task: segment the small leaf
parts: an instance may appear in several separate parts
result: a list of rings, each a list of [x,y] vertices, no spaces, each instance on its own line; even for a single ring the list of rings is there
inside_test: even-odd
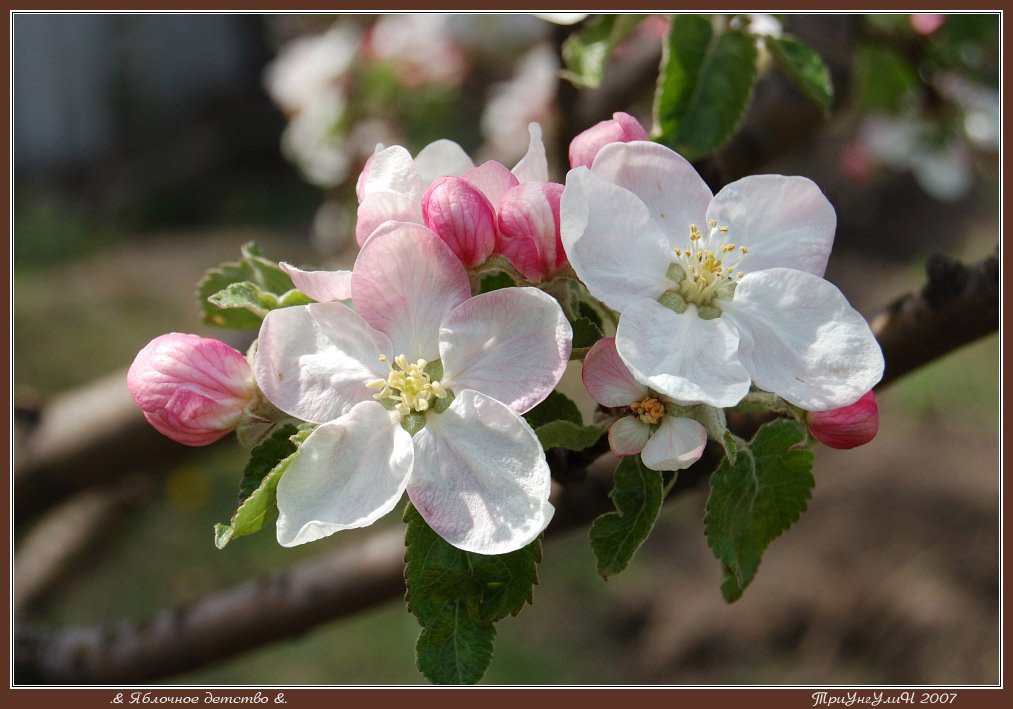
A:
[[[645,15],[601,15],[586,27],[570,35],[564,42],[562,48],[562,56],[567,69],[560,74],[579,88],[597,88],[601,85],[609,58],[617,45],[644,19]]]
[[[763,552],[771,542],[792,525],[806,509],[814,484],[811,472],[813,452],[805,446],[807,436],[804,427],[796,421],[781,419],[766,424],[759,429],[747,448],[740,449],[734,463],[726,458],[711,478],[711,493],[707,503],[704,524],[708,544],[723,567],[722,593],[729,603],[737,600],[756,574]]]
[[[547,450],[551,448],[563,448],[574,451],[583,450],[595,444],[605,431],[605,427],[598,425],[582,426],[569,421],[557,420],[539,426],[535,432],[543,448]]]
[[[276,431],[265,441],[251,451],[251,457],[245,469],[239,492],[239,506],[228,525],[220,524],[215,525],[215,543],[217,548],[222,549],[234,538],[251,534],[257,531],[277,513],[276,489],[282,475],[297,454],[299,447],[312,431],[312,427],[298,428],[292,425],[286,425]]]
[[[405,575],[408,607],[423,627],[416,648],[416,659],[419,670],[434,683],[474,683],[480,679],[491,660],[494,622],[520,612],[524,605],[531,602],[533,585],[537,583],[537,565],[542,559],[540,539],[515,552],[499,555],[481,555],[457,549],[433,531],[410,503],[405,511],[406,531]]]
[[[662,473],[646,467],[638,456],[623,457],[616,470],[613,490],[610,494],[617,510],[598,517],[592,525],[590,532],[591,545],[597,559],[597,572],[604,577],[621,572],[626,568],[637,550],[647,538],[656,521],[661,509],[664,483]]]
[[[478,291],[479,294],[486,293],[496,290],[511,287],[516,285],[515,281],[510,275],[503,271],[494,271],[483,275],[480,279]]]
[[[280,269],[277,264],[263,257],[257,247],[252,241],[242,247],[240,260],[235,262],[227,262],[206,272],[197,286],[197,296],[204,322],[211,325],[236,329],[257,329],[263,318],[243,308],[229,307],[222,307],[210,302],[209,298],[227,289],[234,284],[249,282],[262,292],[279,297],[294,289],[291,278]]]
[[[565,395],[554,390],[541,402],[523,415],[535,431],[541,426],[557,420],[568,421],[577,425],[583,425],[583,420],[577,405]]]
[[[248,281],[238,283],[232,283],[224,289],[208,297],[208,302],[221,309],[237,309],[244,310],[261,319],[271,310],[277,308],[279,304],[278,299],[275,295],[263,292],[256,284]]]
[[[788,35],[777,37],[766,35],[763,40],[779,68],[811,99],[818,104],[825,113],[829,111],[833,95],[833,87],[829,70],[818,53],[811,47],[800,40]]]
[[[715,151],[729,139],[745,114],[755,81],[757,51],[755,37],[739,30],[729,30],[716,35],[709,21],[697,15],[680,15],[673,18],[665,46],[655,103],[655,120],[659,133],[656,139],[691,160],[696,160]]]
[[[585,352],[604,336],[601,327],[588,317],[577,317],[571,324],[573,332],[572,347],[573,350],[581,350]]]

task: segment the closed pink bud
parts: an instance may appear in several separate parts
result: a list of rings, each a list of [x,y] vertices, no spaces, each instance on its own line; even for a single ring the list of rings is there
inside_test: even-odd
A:
[[[438,179],[431,184],[422,198],[423,223],[445,242],[467,268],[483,263],[494,251],[496,238],[496,221],[495,210],[486,196],[476,187],[464,179],[450,176]]]
[[[563,189],[561,184],[545,182],[528,182],[509,189],[504,194],[499,205],[497,251],[511,261],[527,280],[537,281],[557,271],[567,263],[566,254],[562,246],[560,234],[560,201]]]
[[[602,121],[576,136],[572,141],[569,148],[569,157],[571,168],[582,166],[590,168],[593,161],[598,152],[606,145],[618,142],[645,141],[649,139],[648,133],[635,117],[623,112],[615,112],[611,120]]]
[[[245,406],[255,397],[256,390],[251,369],[243,355],[223,342],[190,334],[170,333],[155,338],[138,353],[128,372],[127,381],[129,392],[149,423],[162,434],[182,444],[193,446],[208,445],[238,427]]]
[[[816,439],[833,448],[848,449],[863,445],[871,441],[878,433],[878,407],[873,392],[869,391],[853,404],[833,410],[812,412],[807,413],[807,423],[809,431]]]

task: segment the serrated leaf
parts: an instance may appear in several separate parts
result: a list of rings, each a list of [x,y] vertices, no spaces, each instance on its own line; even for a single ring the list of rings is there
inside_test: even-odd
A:
[[[590,319],[586,317],[579,317],[571,322],[573,332],[572,347],[573,350],[586,350],[593,346],[596,342],[604,336],[600,326]]]
[[[639,456],[629,456],[622,459],[616,469],[613,489],[610,494],[617,510],[598,517],[593,523],[590,532],[591,547],[597,559],[597,572],[605,578],[624,570],[648,536],[656,521],[661,509],[664,483],[662,472],[645,467]]]
[[[605,431],[603,426],[597,425],[583,426],[569,421],[557,420],[539,426],[535,431],[543,449],[560,448],[576,451],[583,450],[595,444]]]
[[[205,323],[216,326],[237,329],[257,329],[263,318],[242,308],[225,308],[209,302],[209,298],[227,289],[233,284],[250,282],[264,293],[270,293],[277,297],[287,293],[294,288],[291,278],[280,269],[277,264],[263,257],[258,248],[252,241],[242,247],[240,261],[227,262],[206,271],[197,287],[197,299]]]
[[[582,426],[583,420],[579,409],[573,401],[559,391],[553,390],[543,401],[523,415],[531,427],[536,430],[541,426],[557,420],[568,421]]]
[[[499,555],[484,555],[463,551],[451,545],[434,532],[411,504],[405,510],[406,532],[405,576],[408,608],[415,615],[423,629],[416,647],[418,669],[431,681],[445,683],[473,683],[480,679],[491,659],[494,622],[518,613],[532,598],[532,590],[537,581],[537,565],[542,559],[540,539],[512,553]]]
[[[437,684],[474,684],[483,676],[492,659],[495,628],[492,622],[477,620],[457,603],[449,603],[447,609],[432,624],[423,627],[416,644],[416,665],[420,672],[430,681]]]
[[[232,283],[224,289],[208,297],[208,302],[219,309],[232,310],[244,310],[262,320],[270,310],[277,308],[279,304],[278,299],[274,294],[264,292],[255,284],[248,281],[238,283]]]
[[[811,99],[818,104],[825,113],[829,111],[833,95],[832,79],[828,68],[816,50],[798,39],[789,35],[778,37],[768,35],[764,37],[765,44],[778,67]]]
[[[729,139],[745,115],[755,80],[757,51],[755,37],[739,30],[729,30],[716,35],[709,21],[697,15],[678,15],[673,18],[664,50],[655,103],[655,122],[659,132],[656,139],[690,160],[695,160],[714,152]]]
[[[805,445],[807,437],[804,427],[794,420],[780,419],[761,426],[747,447],[740,450],[734,462],[725,459],[711,478],[711,491],[706,507],[704,523],[708,544],[723,566],[722,594],[729,603],[737,600],[756,574],[764,551],[771,542],[791,526],[806,509],[814,484],[812,473],[813,452]]]
[[[286,425],[273,433],[268,439],[251,451],[251,457],[245,469],[239,492],[239,506],[228,524],[215,524],[215,543],[217,548],[222,549],[234,538],[248,535],[260,530],[265,523],[277,513],[276,489],[281,477],[298,452],[299,447],[313,430],[309,428],[300,429],[292,425]]]
[[[562,44],[562,56],[566,69],[560,74],[580,88],[597,88],[601,85],[609,58],[617,45],[644,19],[645,15],[602,15],[581,30],[570,35]]]

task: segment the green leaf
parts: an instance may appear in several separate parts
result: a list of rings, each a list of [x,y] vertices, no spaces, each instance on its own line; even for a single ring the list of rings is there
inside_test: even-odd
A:
[[[833,94],[833,86],[829,70],[818,53],[811,47],[800,40],[789,35],[778,37],[766,35],[764,39],[766,46],[777,65],[808,97],[818,104],[825,113],[829,112]]]
[[[515,281],[509,274],[504,271],[493,271],[493,272],[482,274],[479,283],[478,293],[480,294],[514,286],[516,285]]]
[[[616,470],[613,490],[609,493],[617,510],[598,517],[590,528],[590,540],[592,549],[597,559],[597,572],[605,578],[622,571],[626,568],[637,550],[643,544],[657,520],[662,504],[664,483],[662,473],[646,467],[638,456],[623,457]]]
[[[245,469],[239,492],[239,505],[229,524],[215,524],[215,546],[221,550],[234,538],[248,535],[257,531],[277,513],[276,490],[280,478],[297,454],[300,446],[312,431],[311,427],[299,428],[289,424],[277,430],[266,440],[252,450],[250,459]]]
[[[406,532],[405,575],[408,607],[423,628],[416,649],[419,670],[432,681],[442,683],[473,683],[480,679],[491,659],[494,622],[520,612],[524,605],[531,602],[533,585],[537,583],[537,565],[542,559],[540,538],[518,551],[500,555],[484,555],[463,551],[451,545],[432,530],[411,504],[405,510]]]
[[[576,404],[565,395],[554,390],[541,402],[523,415],[535,431],[541,426],[557,420],[567,421],[579,425],[583,424],[582,416]]]
[[[259,327],[263,317],[243,307],[230,306],[225,308],[208,300],[235,284],[250,283],[262,293],[278,297],[289,293],[294,288],[291,278],[280,269],[277,264],[263,257],[258,248],[252,241],[241,247],[241,260],[222,264],[206,272],[197,286],[197,296],[204,322],[211,325],[236,329],[255,329]]]
[[[814,484],[811,472],[813,456],[804,427],[796,421],[780,419],[761,426],[748,446],[740,449],[734,461],[725,459],[711,478],[711,491],[706,507],[704,523],[708,544],[723,566],[722,594],[729,603],[737,600],[756,574],[763,552],[772,541],[791,526],[806,509]]]
[[[208,303],[221,309],[237,309],[244,310],[261,319],[271,310],[277,308],[279,304],[278,298],[273,294],[264,292],[255,284],[248,281],[238,283],[232,283],[224,289],[208,297]]]
[[[600,339],[605,336],[599,324],[587,317],[577,317],[571,324],[573,330],[572,351],[583,351],[584,353]]]
[[[605,431],[605,427],[600,425],[583,426],[569,421],[557,420],[539,426],[535,431],[543,449],[560,448],[576,451],[583,450],[595,444]]]
[[[560,74],[580,88],[597,88],[601,85],[609,58],[617,45],[644,19],[645,15],[602,15],[579,31],[572,34],[562,44],[562,56],[567,69]]]
[[[672,18],[671,27],[665,45],[655,101],[655,120],[659,133],[656,139],[691,160],[696,160],[713,152],[729,139],[745,114],[755,81],[757,52],[755,37],[739,30],[729,30],[716,35],[709,21],[699,15],[679,15]]]

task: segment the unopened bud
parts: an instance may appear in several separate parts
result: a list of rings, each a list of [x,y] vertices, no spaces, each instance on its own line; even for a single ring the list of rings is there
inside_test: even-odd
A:
[[[807,413],[807,424],[809,431],[816,439],[833,448],[848,449],[863,445],[871,441],[878,433],[878,407],[873,392],[869,391],[853,404],[832,410]]]
[[[582,166],[590,168],[593,161],[598,152],[606,145],[619,142],[643,141],[650,140],[647,131],[633,116],[623,112],[615,112],[611,120],[602,121],[582,132],[573,139],[569,148],[569,156],[571,168]]]

